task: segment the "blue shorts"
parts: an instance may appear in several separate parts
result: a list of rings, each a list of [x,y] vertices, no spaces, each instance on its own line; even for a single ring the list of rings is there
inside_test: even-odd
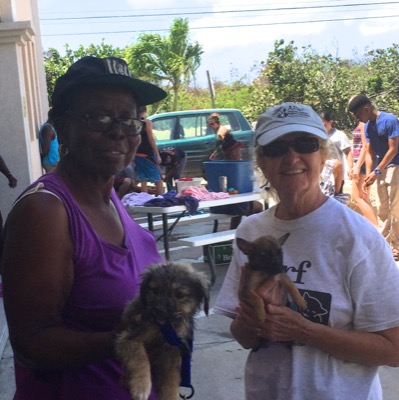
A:
[[[161,181],[161,173],[159,168],[156,163],[145,157],[139,156],[136,155],[134,160],[136,168],[136,181],[146,181],[154,183]]]

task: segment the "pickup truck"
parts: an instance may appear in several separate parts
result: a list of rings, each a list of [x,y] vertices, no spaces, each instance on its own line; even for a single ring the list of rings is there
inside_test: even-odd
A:
[[[240,141],[244,144],[243,155],[244,160],[252,159],[254,134],[251,126],[239,110],[235,109],[203,109],[199,110],[182,111],[156,114],[148,117],[152,122],[154,135],[157,141],[157,146],[159,150],[169,147],[179,147],[186,153],[187,163],[183,173],[183,177],[203,177],[203,162],[209,160],[209,156],[215,148],[216,142],[216,134],[207,124],[207,120],[211,114],[215,112],[219,114],[220,122],[228,127],[236,140]]]

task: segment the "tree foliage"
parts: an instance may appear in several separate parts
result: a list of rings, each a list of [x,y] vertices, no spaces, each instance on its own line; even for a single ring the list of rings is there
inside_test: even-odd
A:
[[[231,85],[218,81],[214,82],[216,107],[241,109],[246,117],[253,123],[268,107],[287,101],[299,102],[311,105],[318,113],[327,110],[331,112],[338,128],[350,132],[355,121],[347,110],[347,102],[354,94],[365,93],[370,97],[377,108],[399,115],[399,45],[395,44],[386,49],[379,49],[367,52],[364,56],[356,60],[341,59],[330,54],[318,54],[310,45],[299,48],[292,41],[285,43],[282,39],[274,42],[274,48],[261,64],[257,78],[249,83],[243,78],[237,78]],[[157,34],[141,34],[136,43],[121,49],[106,45],[103,40],[100,45],[81,46],[75,51],[65,44],[65,55],[61,56],[57,50],[50,49],[51,56],[45,59],[46,76],[49,94],[53,91],[55,80],[64,73],[71,64],[85,55],[122,57],[127,61],[132,71],[136,76],[160,85],[173,94],[163,101],[151,107],[149,112],[212,108],[209,89],[190,86],[190,78],[195,77],[195,73],[201,62],[202,48],[198,43],[190,44],[189,39],[189,27],[186,19],[176,18],[173,22],[168,36],[163,37]]]
[[[347,60],[327,54],[320,55],[309,46],[299,49],[295,46],[293,40],[286,45],[283,40],[275,41],[274,49],[263,63],[263,68],[258,78],[254,81],[252,90],[253,96],[247,107],[243,110],[249,120],[254,120],[269,107],[287,101],[299,102],[309,104],[318,112],[326,110],[330,111],[338,128],[351,131],[355,122],[352,115],[347,111],[347,103],[352,96],[361,93],[367,94],[378,108],[384,109],[397,115],[399,111],[399,46],[395,44],[386,49],[380,49],[369,52],[361,60]]]
[[[399,44],[393,44],[392,46],[386,49],[379,49],[368,52],[368,57],[366,65],[366,77],[365,92],[369,94],[374,99],[376,104],[380,108],[398,115],[399,113]]]
[[[288,101],[309,104],[318,112],[326,110],[331,112],[336,123],[341,128],[351,129],[353,121],[346,108],[349,98],[358,93],[359,87],[364,87],[364,72],[362,75],[360,66],[355,63],[335,57],[330,54],[319,55],[309,46],[302,47],[299,51],[292,41],[285,45],[283,39],[274,43],[274,51],[270,52],[258,79],[254,83],[252,100],[245,110],[251,120],[255,120],[260,114],[273,105]]]
[[[191,77],[194,77],[196,71],[200,65],[201,57],[203,52],[202,48],[198,43],[190,44],[189,39],[189,28],[187,19],[179,18],[174,19],[168,36],[164,37],[158,34],[154,34],[146,33],[139,35],[137,42],[125,49],[124,55],[131,69],[137,76],[154,82],[160,84],[168,85],[173,94],[172,106],[172,110],[177,110],[178,106],[178,95],[183,85],[188,86]]]

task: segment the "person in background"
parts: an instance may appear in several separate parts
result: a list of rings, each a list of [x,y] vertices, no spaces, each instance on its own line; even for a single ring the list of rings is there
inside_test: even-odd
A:
[[[242,160],[242,150],[243,146],[241,142],[236,141],[233,137],[233,135],[225,131],[224,126],[221,126],[218,118],[218,114],[212,114],[208,121],[210,126],[218,121],[219,125],[218,131],[218,135],[220,138],[219,131],[220,129],[224,135],[223,139],[218,139],[217,149],[215,151],[215,157],[209,159],[218,160],[218,155],[222,155],[222,159],[225,161],[238,161]],[[212,207],[210,207],[210,212],[213,213],[232,215],[230,222],[230,229],[236,229],[242,220],[242,217],[263,211],[264,205],[258,201],[253,201],[237,204],[227,205]]]
[[[130,163],[139,144],[143,124],[138,115],[140,105],[158,102],[167,95],[161,88],[131,76],[125,61],[114,57],[100,58],[88,56],[77,61],[56,81],[50,115],[58,134],[61,158],[53,173],[45,174],[27,188],[17,200],[6,221],[1,247],[2,253],[0,268],[2,273],[4,305],[15,362],[16,393],[14,398],[20,400],[108,400],[112,399],[132,400],[129,392],[122,382],[124,371],[114,352],[114,340],[124,307],[138,292],[143,271],[152,264],[164,262],[157,250],[155,238],[152,233],[140,227],[128,214],[113,189],[114,176]]]
[[[17,185],[17,180],[10,171],[6,163],[1,155],[0,156],[0,171],[8,180],[8,184],[10,188],[15,188]],[[2,233],[3,227],[3,221],[1,211],[0,214],[0,238]]]
[[[139,193],[141,192],[141,188],[136,185],[135,178],[135,168],[133,162],[127,165],[122,171],[115,175],[114,182],[114,188],[119,198],[122,199],[126,194],[134,192]]]
[[[378,213],[378,217],[383,224],[381,233],[391,246],[393,255],[395,260],[399,260],[399,151],[398,147],[399,141],[399,122],[397,117],[393,114],[377,110],[366,95],[360,94],[351,98],[348,104],[348,109],[355,117],[358,120],[366,124],[364,128],[366,143],[366,151],[373,160],[375,168],[367,174],[363,186],[364,190],[368,188],[377,180],[377,192],[379,200]]]
[[[148,192],[147,182],[155,183],[155,195],[160,195],[164,193],[163,183],[161,175],[160,166],[161,160],[152,128],[152,123],[146,116],[147,109],[146,106],[141,106],[139,110],[140,119],[144,122],[144,128],[141,134],[141,143],[136,153],[134,161],[136,168],[136,178],[137,182],[140,182],[142,191]]]
[[[210,160],[242,160],[241,151],[243,147],[242,142],[236,141],[228,128],[220,122],[220,115],[217,113],[212,113],[207,122],[209,127],[214,130],[217,136],[216,147],[215,149],[209,157]]]
[[[328,154],[321,173],[320,176],[320,184],[322,191],[325,195],[335,197],[339,192],[342,184],[343,174],[343,159],[342,154],[338,148],[333,142],[329,141],[328,144]]]
[[[370,154],[366,150],[366,141],[364,133],[364,122],[358,122],[358,123],[352,132],[352,157],[348,157],[348,166],[350,179],[352,180],[352,199],[356,204],[363,216],[369,220],[374,226],[378,227],[378,221],[371,202],[370,199],[370,189],[369,187],[363,190],[363,186],[366,174],[371,172],[373,162]]]
[[[221,144],[221,148],[224,156],[224,160],[231,161],[238,160],[242,160],[242,150],[244,146],[242,142],[235,140],[232,134],[227,134]]]
[[[51,121],[47,120],[40,128],[39,133],[39,139],[41,158],[42,166],[46,173],[50,172],[54,170],[58,162],[60,157],[58,151],[59,145],[56,131]]]
[[[344,182],[345,178],[348,173],[348,158],[352,158],[352,150],[350,141],[346,134],[342,131],[338,130],[334,127],[334,122],[331,115],[329,111],[323,111],[320,115],[324,126],[327,132],[328,139],[335,143],[340,150],[345,154],[344,163],[344,171],[342,184],[340,188],[339,193],[343,193]]]
[[[293,400],[382,399],[382,391],[377,368],[382,365],[399,367],[399,271],[385,240],[366,219],[346,206],[321,192],[319,181],[320,172],[328,155],[326,133],[320,117],[311,107],[301,104],[285,103],[269,109],[259,117],[255,133],[256,148],[255,153],[257,165],[279,198],[278,203],[264,212],[247,217],[237,228],[236,236],[251,242],[266,234],[279,239],[289,234],[282,247],[282,259],[284,269],[307,302],[307,309],[301,314],[288,299],[282,285],[282,274],[271,275],[256,292],[264,302],[266,318],[261,322],[250,305],[237,299],[239,287],[249,282],[240,282],[242,268],[248,261],[247,256],[239,249],[235,240],[233,244],[233,256],[213,311],[232,318],[230,330],[240,345],[250,350],[245,368],[245,400]]]
[[[174,190],[174,180],[179,179],[186,165],[187,160],[185,152],[181,148],[177,147],[169,147],[161,150],[160,154],[161,160],[161,166],[165,168],[165,175],[163,179],[167,186],[167,191]]]

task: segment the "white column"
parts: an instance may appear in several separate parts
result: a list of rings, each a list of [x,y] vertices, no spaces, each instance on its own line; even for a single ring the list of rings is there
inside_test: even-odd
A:
[[[39,127],[46,119],[48,107],[43,58],[37,7],[35,0],[0,0],[0,144],[0,152],[14,176],[18,179],[18,186],[14,189],[8,188],[6,178],[0,173],[0,209],[5,219],[15,199],[22,189],[42,174],[37,133]],[[25,20],[18,20],[21,16]]]

